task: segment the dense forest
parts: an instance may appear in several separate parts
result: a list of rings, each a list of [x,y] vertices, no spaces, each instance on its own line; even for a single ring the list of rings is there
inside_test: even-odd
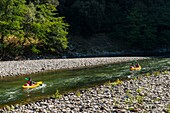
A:
[[[112,46],[113,48],[115,43],[114,40],[121,40],[122,44],[126,45],[125,49],[129,50],[133,50],[152,51],[159,49],[170,49],[170,1],[166,0],[140,0],[142,1],[134,0],[67,0],[1,0],[0,3],[0,51],[1,59],[9,56],[13,56],[31,54],[39,54],[48,53],[53,54],[60,55],[70,50],[70,45],[75,42],[80,43],[81,39],[77,40],[74,36],[78,36],[84,40],[90,40],[94,35],[99,34],[104,34]],[[96,37],[94,41],[98,41]]]
[[[161,48],[169,48],[170,46],[170,1],[168,0],[111,0],[60,0],[59,10],[61,15],[66,17],[67,22],[70,24],[70,31],[74,33],[79,33],[83,35],[89,35],[96,34],[100,33],[111,34],[110,38],[116,39],[120,39],[127,43],[127,48],[135,48],[139,50],[153,50]]]
[[[59,4],[58,2],[51,0],[18,0],[1,0],[0,3],[0,55],[2,60],[11,59],[12,59],[20,55],[23,56],[31,54],[32,54],[54,53],[59,54],[66,49],[68,45],[67,37],[68,31],[67,33],[68,25],[65,21],[64,23],[63,17],[58,17],[57,7]]]

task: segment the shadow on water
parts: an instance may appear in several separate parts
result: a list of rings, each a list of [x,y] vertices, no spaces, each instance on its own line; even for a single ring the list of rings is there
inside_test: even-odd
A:
[[[170,58],[153,58],[155,59],[144,60],[138,61],[142,67],[142,71],[129,71],[129,66],[130,66],[132,62],[118,63],[110,65],[106,65],[93,68],[80,69],[74,70],[56,71],[41,73],[23,76],[11,77],[0,79],[0,106],[18,103],[23,103],[33,101],[50,96],[56,92],[57,89],[61,93],[62,93],[77,89],[91,87],[97,84],[102,84],[107,81],[114,81],[118,79],[128,79],[128,78],[144,74],[150,72],[160,70],[158,71],[165,70],[169,70],[170,64]],[[43,85],[34,89],[23,89],[21,88],[24,83],[25,85],[25,77],[30,77],[35,81],[43,81]]]

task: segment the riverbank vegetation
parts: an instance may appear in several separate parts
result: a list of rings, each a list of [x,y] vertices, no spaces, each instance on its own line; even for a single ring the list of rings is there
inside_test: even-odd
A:
[[[103,48],[103,51],[109,52],[114,51],[129,50],[135,51],[133,50],[144,51],[158,51],[161,49],[167,50],[170,46],[169,42],[170,40],[169,33],[170,35],[170,7],[169,9],[170,1],[165,0],[161,1],[149,0],[150,1],[141,0],[143,1],[131,0],[122,0],[124,1],[115,0],[111,1],[107,0],[88,0],[84,1],[80,0],[72,0],[71,2],[68,0],[60,0],[60,4],[59,8],[60,10],[60,14],[66,17],[67,22],[70,23],[70,29],[71,33],[75,34],[79,34],[84,37],[85,42],[87,46],[89,45],[93,47],[93,50],[101,52]],[[77,48],[80,48],[80,41],[77,41],[77,46],[74,42]],[[75,41],[73,36],[72,40],[76,43],[77,37]],[[100,40],[101,34],[103,39],[104,40]],[[82,52],[87,50],[84,48]],[[93,43],[91,44],[87,44],[88,43]],[[105,45],[102,44],[105,43]],[[83,39],[78,39],[81,40]]]
[[[68,33],[67,31],[68,25],[68,24],[64,22],[63,17],[59,17],[57,13],[56,5],[58,5],[55,1],[53,5],[53,0],[41,1],[15,0],[1,0],[0,3],[1,7],[0,8],[0,55],[2,60],[10,59],[19,55],[23,55],[44,53],[48,53],[52,52],[55,53],[59,53],[66,49],[67,47],[68,42],[66,37]]]
[[[110,52],[135,51],[165,51],[169,51],[170,45],[169,43],[170,39],[170,11],[169,4],[170,6],[170,1],[166,0],[161,1],[149,0],[150,1],[124,0],[123,1],[115,0],[111,1],[107,0],[71,0],[28,0],[1,0],[0,3],[1,6],[0,11],[0,51],[1,59],[9,59],[20,55],[22,56],[30,54],[55,54],[56,56],[60,56],[81,53],[86,54],[94,54],[104,52]]]

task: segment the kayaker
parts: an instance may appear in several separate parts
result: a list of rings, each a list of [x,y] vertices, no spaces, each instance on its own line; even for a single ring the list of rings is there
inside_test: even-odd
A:
[[[139,67],[139,63],[135,63],[137,64],[134,66]]]
[[[33,84],[33,82],[31,78],[28,78],[27,84],[30,86],[34,85]]]
[[[27,79],[27,84],[26,82],[25,86],[32,86],[34,83],[31,78],[25,78],[26,81]]]

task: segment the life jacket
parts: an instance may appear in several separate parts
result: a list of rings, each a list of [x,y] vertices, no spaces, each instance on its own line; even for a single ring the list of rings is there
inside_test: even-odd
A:
[[[28,81],[27,83],[31,86],[32,85],[32,81]]]
[[[136,64],[136,67],[139,67],[139,64]]]

